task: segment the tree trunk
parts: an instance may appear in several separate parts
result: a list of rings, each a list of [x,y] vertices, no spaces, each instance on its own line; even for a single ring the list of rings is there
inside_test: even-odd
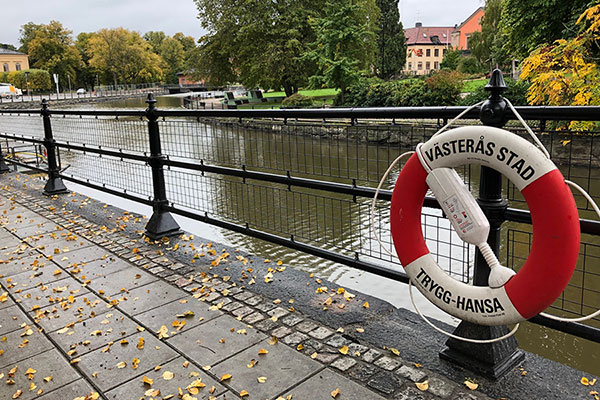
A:
[[[345,84],[342,83],[340,86],[340,92],[341,100],[341,104],[344,105],[345,101]]]
[[[117,79],[116,72],[113,72],[113,78],[114,86],[113,90],[116,90],[117,86]]]
[[[287,98],[288,97],[295,93],[294,92],[292,84],[288,81],[284,81],[283,84],[284,90]]]

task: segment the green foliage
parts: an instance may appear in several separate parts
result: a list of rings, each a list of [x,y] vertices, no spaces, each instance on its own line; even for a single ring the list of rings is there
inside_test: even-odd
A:
[[[10,44],[0,43],[0,46],[4,47],[10,50],[17,51],[17,49],[14,45]]]
[[[59,82],[64,86],[67,81],[67,75],[69,75],[71,80],[75,82],[76,72],[82,62],[79,54],[73,43],[72,35],[72,31],[65,29],[59,21],[52,21],[48,24],[37,25],[30,22],[22,26],[21,33],[21,38],[22,48],[29,56],[29,62],[31,66],[38,69],[42,69],[59,75]]]
[[[166,37],[162,42],[159,49],[159,54],[166,64],[165,77],[165,81],[168,83],[178,83],[177,73],[180,72],[184,69],[185,57],[185,53],[184,48],[180,41],[170,37]]]
[[[502,13],[502,0],[486,0],[485,11],[481,24],[481,32],[474,32],[469,39],[469,48],[481,65],[486,66],[485,70],[488,71],[497,65],[500,66],[506,66],[509,62],[506,52],[502,49],[503,39],[500,30],[500,21]]]
[[[48,71],[37,69],[30,69],[28,70],[5,72],[0,73],[0,82],[10,83],[21,89],[25,95],[27,85],[28,80],[30,90],[43,91],[51,89],[51,79]],[[25,76],[25,72],[28,72],[28,77]]]
[[[339,94],[336,100],[337,105],[356,107],[391,107],[410,106],[457,105],[462,86],[462,74],[455,72],[442,71],[425,79],[421,77],[401,80],[384,81],[378,78],[363,78],[347,89],[347,94],[344,99]]]
[[[587,8],[596,2],[595,1],[585,0],[502,0],[503,7],[501,15],[500,26],[503,36],[504,47],[512,56],[523,58],[540,45],[546,43],[551,43],[555,40],[561,38],[567,39],[575,37],[577,32],[573,27],[578,16]]]
[[[441,69],[453,70],[457,70],[460,60],[462,56],[460,51],[457,49],[449,49],[444,56],[440,66]]]
[[[164,72],[167,67],[161,57],[151,51],[151,46],[136,32],[121,28],[114,29],[102,29],[89,38],[86,50],[90,57],[89,66],[103,75],[104,82],[112,78],[112,82],[116,85],[120,82],[131,83],[152,82],[161,81],[164,77]]]
[[[512,105],[528,105],[527,98],[527,92],[530,86],[530,84],[526,81],[521,80],[517,81],[509,78],[505,78],[505,82],[507,86],[507,90],[502,95],[511,101]],[[465,97],[460,101],[460,105],[472,105],[488,98],[490,93],[484,89],[485,85],[480,85],[475,88]]]
[[[143,39],[149,43],[151,47],[153,52],[160,55],[161,46],[163,42],[167,37],[163,31],[150,31],[143,34]]]
[[[377,76],[384,79],[388,79],[396,75],[400,74],[404,67],[406,59],[406,40],[402,24],[400,21],[399,8],[398,6],[399,0],[376,0],[376,4],[380,11],[379,28],[377,42],[377,54],[375,62],[375,67]]]
[[[314,40],[314,32],[308,20],[319,15],[323,4],[318,0],[285,0],[270,2],[261,2],[253,0],[194,0],[198,8],[200,21],[209,34],[199,39],[199,50],[195,51],[191,67],[196,70],[197,77],[203,78],[212,83],[240,82],[249,87],[261,87],[278,90],[283,86],[288,96],[296,91],[299,86],[306,84],[308,77],[314,70],[314,66],[306,59],[302,57],[306,52],[310,43]]]
[[[340,88],[341,101],[344,102],[345,89],[358,80],[361,71],[366,71],[373,62],[376,47],[375,38],[376,22],[379,16],[379,11],[375,5],[374,0],[359,0],[355,1],[341,0],[326,0],[323,17],[310,20],[311,25],[315,32],[316,39],[312,45],[312,50],[307,54],[306,58],[315,62],[317,66],[317,73],[311,77],[311,87],[318,87],[325,85],[331,87]]]
[[[299,93],[297,93],[285,98],[282,102],[282,106],[286,108],[305,108],[313,106],[313,101],[311,97],[306,96]]]
[[[458,64],[457,71],[468,74],[474,74],[481,73],[487,71],[487,67],[481,64],[476,57],[471,55],[472,56],[462,57]]]

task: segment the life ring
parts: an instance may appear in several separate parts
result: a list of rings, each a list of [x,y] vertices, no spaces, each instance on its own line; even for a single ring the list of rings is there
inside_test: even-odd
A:
[[[580,246],[580,233],[578,211],[572,194],[559,170],[538,148],[526,140],[503,129],[481,126],[455,128],[439,134],[420,146],[407,162],[399,175],[393,191],[390,220],[392,237],[397,254],[406,272],[420,292],[439,308],[460,319],[482,325],[501,325],[517,323],[535,316],[553,303],[565,288],[575,268]],[[426,182],[428,171],[437,168],[454,168],[466,164],[477,164],[489,167],[503,174],[521,191],[530,209],[533,227],[533,239],[529,256],[517,274],[500,287],[474,286],[455,280],[440,268],[426,245],[421,226],[421,211],[428,186]]]

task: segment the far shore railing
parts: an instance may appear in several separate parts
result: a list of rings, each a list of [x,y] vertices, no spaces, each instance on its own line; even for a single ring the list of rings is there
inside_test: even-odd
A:
[[[62,179],[153,207],[154,213],[146,228],[146,234],[153,239],[179,232],[179,227],[169,214],[176,214],[254,237],[404,283],[409,282],[399,263],[381,251],[369,231],[368,210],[379,179],[391,161],[399,154],[426,140],[443,124],[463,111],[466,107],[429,107],[407,108],[249,110],[162,110],[156,108],[153,96],[149,94],[147,110],[78,110],[50,109],[44,100],[42,109],[0,110],[0,169],[8,170],[7,163],[48,174],[47,195],[65,192]],[[598,132],[552,131],[553,126],[561,121],[600,121],[600,107],[525,107],[515,107],[524,118],[533,123],[554,160],[567,178],[580,184],[595,198],[600,197],[600,186]],[[498,182],[508,203],[488,214],[498,232],[491,234],[494,248],[508,266],[517,269],[524,263],[531,241],[531,217],[518,192],[510,183],[471,167],[460,171],[474,189],[489,190],[490,180]],[[582,248],[574,279],[551,308],[567,316],[584,315],[600,307],[600,226],[585,199],[575,196],[581,214]],[[434,197],[427,197],[424,205],[429,211],[423,217],[425,235],[441,266],[457,279],[478,284],[487,280],[486,266],[473,261],[475,250],[456,240]],[[579,323],[563,323],[536,315],[531,322],[600,343],[600,319]],[[391,248],[391,239],[386,230],[396,169],[380,194],[376,219],[380,235]],[[47,164],[24,162],[11,148],[23,144],[45,147]],[[463,117],[467,123],[495,124],[478,106]],[[496,126],[516,118],[506,108]],[[496,187],[489,193],[498,195]]]

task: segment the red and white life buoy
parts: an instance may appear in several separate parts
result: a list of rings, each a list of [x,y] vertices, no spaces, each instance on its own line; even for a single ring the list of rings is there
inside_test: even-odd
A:
[[[522,138],[507,131],[492,127],[474,126],[453,129],[440,134],[420,146],[406,164],[399,175],[393,193],[390,218],[392,235],[396,251],[401,262],[412,281],[422,294],[438,307],[457,318],[482,325],[502,325],[516,323],[533,317],[551,305],[566,287],[576,265],[580,244],[579,218],[574,198],[562,175],[555,165],[534,145]],[[428,171],[438,168],[453,168],[467,164],[477,164],[495,169],[504,175],[521,191],[530,209],[533,227],[533,240],[529,257],[518,273],[500,287],[472,286],[453,279],[440,268],[426,245],[421,226],[421,211],[428,186],[426,182]]]

